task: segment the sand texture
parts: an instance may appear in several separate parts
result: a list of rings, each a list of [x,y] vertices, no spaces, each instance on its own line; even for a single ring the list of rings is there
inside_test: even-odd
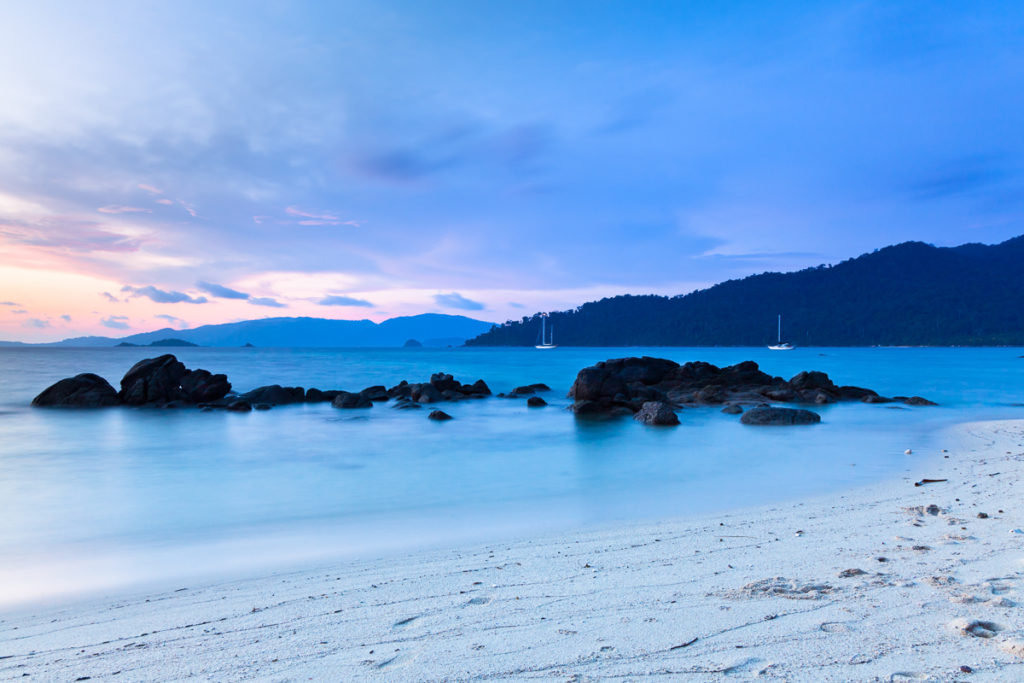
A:
[[[23,608],[0,616],[0,679],[40,681],[240,680],[427,681],[540,680],[708,680],[881,681],[1024,680],[1024,430],[1024,421],[966,424],[945,458],[939,453],[907,477],[828,498],[652,524],[626,526],[491,545],[430,552],[145,595],[97,598],[60,608]],[[913,486],[922,477],[949,481]]]

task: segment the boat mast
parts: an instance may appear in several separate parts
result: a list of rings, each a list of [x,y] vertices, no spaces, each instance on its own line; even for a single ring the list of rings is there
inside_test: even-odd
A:
[[[546,315],[542,315],[542,326],[541,345],[545,345],[546,331]]]
[[[781,314],[779,314],[778,317],[778,344],[781,344]]]

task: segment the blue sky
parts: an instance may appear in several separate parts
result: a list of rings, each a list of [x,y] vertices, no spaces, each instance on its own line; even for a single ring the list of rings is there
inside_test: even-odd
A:
[[[1014,3],[330,2],[101,2],[10,2],[0,5],[0,322],[0,338],[42,340],[87,333],[118,333],[278,315],[377,319],[432,310],[500,321],[618,293],[683,293],[730,277],[834,262],[893,242],[915,239],[942,245],[999,241],[1023,233],[1024,6]]]

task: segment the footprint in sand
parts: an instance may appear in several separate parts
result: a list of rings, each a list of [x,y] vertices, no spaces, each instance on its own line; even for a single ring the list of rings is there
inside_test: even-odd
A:
[[[474,597],[466,602],[466,606],[481,605],[488,604],[492,599],[488,597]]]
[[[1004,629],[994,622],[978,620],[957,619],[950,623],[950,627],[960,632],[964,635],[987,639],[995,636],[1000,631]]]

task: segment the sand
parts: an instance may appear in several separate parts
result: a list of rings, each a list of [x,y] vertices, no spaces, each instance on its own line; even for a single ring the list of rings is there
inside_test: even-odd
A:
[[[808,681],[1024,680],[1024,485],[1024,421],[965,424],[948,454],[922,459],[911,476],[832,497],[721,514],[403,556],[144,595],[126,595],[0,615],[0,679],[55,680],[378,680],[382,681],[559,680],[687,680],[748,679]],[[914,486],[922,477],[949,481]]]

